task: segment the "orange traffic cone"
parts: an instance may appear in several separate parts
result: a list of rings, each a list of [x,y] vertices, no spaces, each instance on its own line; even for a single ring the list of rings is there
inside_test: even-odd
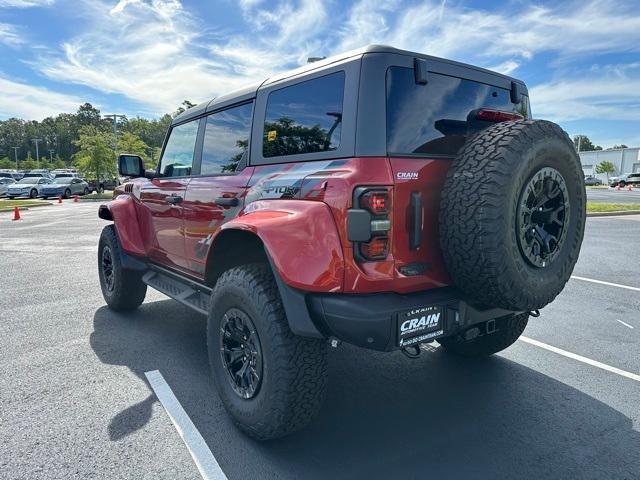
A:
[[[16,205],[14,208],[14,216],[13,220],[15,221],[17,220],[21,220],[19,208]]]
[[[79,197],[78,195],[74,195],[73,198],[73,202],[75,203],[79,202]]]
[[[632,189],[632,185],[629,185],[628,187],[628,191],[634,191]]]
[[[618,185],[620,184],[616,185],[615,189],[616,191],[620,191],[620,185]]]
[[[56,203],[61,204],[62,202],[62,196],[59,196],[58,198],[58,202]]]

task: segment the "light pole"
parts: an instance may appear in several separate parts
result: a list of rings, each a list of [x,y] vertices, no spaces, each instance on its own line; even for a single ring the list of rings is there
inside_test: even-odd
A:
[[[14,150],[14,153],[16,166],[16,170],[18,170],[18,159],[17,152],[19,148],[20,147],[15,146],[11,148],[15,149]]]
[[[118,152],[117,145],[117,118],[124,119],[127,117],[125,115],[115,114],[110,114],[108,115],[104,115],[104,118],[107,118],[112,119],[113,123],[113,145],[115,158],[116,164],[117,162],[117,156]],[[97,180],[99,184],[99,177]]]
[[[40,167],[39,148],[38,143],[43,140],[39,138],[35,138],[31,140],[35,143],[36,149],[36,157],[38,169]]]
[[[50,149],[48,150],[50,154],[50,162],[53,163],[53,159],[52,155],[55,150],[54,149]]]

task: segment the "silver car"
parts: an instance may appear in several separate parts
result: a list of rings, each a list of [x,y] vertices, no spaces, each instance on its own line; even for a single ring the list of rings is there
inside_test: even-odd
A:
[[[6,196],[7,194],[7,190],[9,185],[15,184],[15,180],[11,178],[9,178],[3,177],[5,178],[0,178],[0,197]]]
[[[38,198],[43,187],[51,182],[51,179],[43,177],[25,177],[15,183],[8,186],[7,189],[7,194],[8,198],[23,197]]]
[[[80,194],[82,195],[86,195],[90,193],[89,184],[80,178],[76,177],[58,176],[50,183],[45,185],[40,192],[40,195],[45,198],[52,197],[61,197],[68,198],[72,195]]]

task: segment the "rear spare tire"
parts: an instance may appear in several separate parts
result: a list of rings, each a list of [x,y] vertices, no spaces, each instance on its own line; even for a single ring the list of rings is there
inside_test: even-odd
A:
[[[527,120],[495,124],[479,133],[469,140],[454,160],[446,178],[442,193],[440,216],[441,246],[445,263],[454,283],[466,293],[471,301],[515,311],[535,310],[544,307],[559,294],[570,277],[578,257],[583,236],[585,220],[585,194],[583,174],[579,158],[568,135],[556,124],[541,120]]]

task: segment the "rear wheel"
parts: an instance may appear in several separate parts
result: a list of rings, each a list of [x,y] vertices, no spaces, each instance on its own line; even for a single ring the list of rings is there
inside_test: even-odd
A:
[[[475,357],[488,356],[503,350],[510,346],[518,339],[525,329],[528,322],[529,314],[527,313],[503,317],[495,320],[495,326],[496,330],[493,333],[480,335],[470,340],[466,340],[464,335],[458,335],[454,337],[440,339],[439,342],[447,353],[453,354],[466,357]]]
[[[306,426],[318,413],[325,394],[327,370],[327,348],[324,341],[295,336],[290,330],[272,273],[266,264],[250,264],[229,269],[219,278],[213,291],[207,327],[207,338],[210,364],[219,395],[234,423],[252,437],[263,440],[281,437]]]
[[[86,186],[83,191],[83,195],[89,195],[90,192],[88,188]]]
[[[100,283],[103,296],[109,307],[115,310],[132,310],[138,307],[144,300],[148,286],[142,282],[141,275],[138,271],[125,269],[121,262],[121,250],[114,225],[109,225],[104,228],[100,237],[98,253],[98,263]]]
[[[70,199],[71,194],[71,190],[69,189],[65,189],[64,194],[64,198],[68,199],[69,197]]]

